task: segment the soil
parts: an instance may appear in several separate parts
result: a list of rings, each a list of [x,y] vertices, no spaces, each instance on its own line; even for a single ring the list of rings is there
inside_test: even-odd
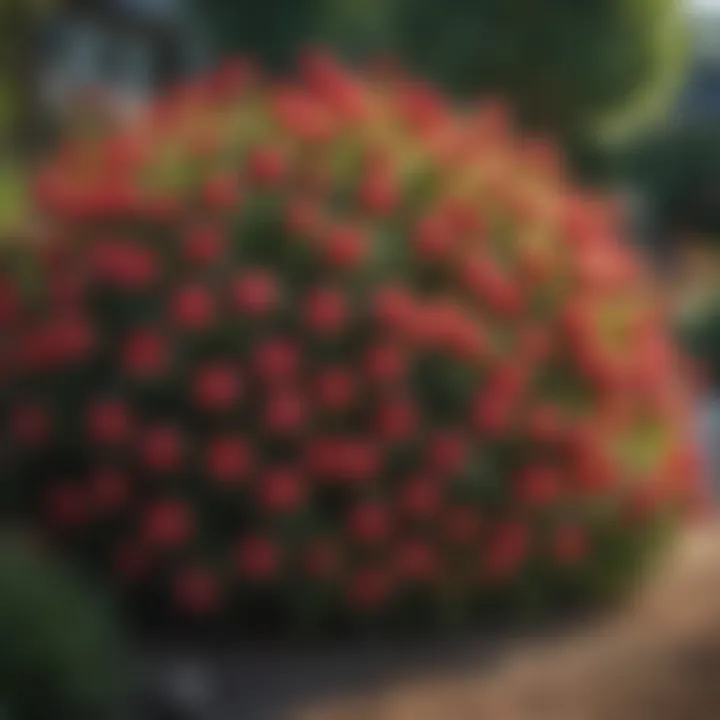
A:
[[[188,705],[193,704],[192,693],[203,710],[189,716],[210,720],[720,720],[720,523],[709,523],[689,531],[654,581],[631,603],[602,618],[573,624],[573,628],[492,638],[486,635],[398,642],[368,641],[341,647],[295,649],[265,647],[261,650],[209,654],[204,660],[193,654],[191,663],[184,662],[182,653],[164,651],[158,667],[182,669],[174,684],[184,688]]]
[[[572,634],[529,642],[520,642],[490,667],[465,667],[461,673],[389,684],[361,697],[340,699],[315,705],[290,716],[298,720],[521,720],[717,720],[720,716],[720,527],[707,526],[689,532],[659,578],[628,608]]]

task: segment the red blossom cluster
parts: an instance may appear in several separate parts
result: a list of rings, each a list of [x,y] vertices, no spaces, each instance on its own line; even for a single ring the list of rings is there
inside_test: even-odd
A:
[[[291,605],[346,609],[349,615],[385,610],[420,595],[441,604],[482,596],[540,571],[560,582],[603,566],[607,536],[631,537],[650,522],[680,515],[693,495],[696,462],[684,435],[684,406],[672,355],[642,276],[606,204],[574,193],[551,146],[517,137],[498,106],[452,112],[430,88],[403,80],[358,80],[321,55],[311,55],[297,84],[274,86],[243,62],[175,92],[122,137],[70,147],[38,177],[37,200],[54,228],[51,242],[33,251],[43,282],[26,292],[9,272],[0,273],[0,407],[3,467],[20,482],[20,508],[52,536],[83,552],[131,592],[153,592],[182,613],[217,616],[257,594]]]

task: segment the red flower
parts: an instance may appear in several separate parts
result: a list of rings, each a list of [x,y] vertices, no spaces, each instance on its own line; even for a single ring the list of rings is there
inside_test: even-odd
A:
[[[439,302],[425,305],[417,310],[414,321],[409,328],[416,339],[430,346],[453,354],[463,360],[481,359],[486,355],[487,339],[478,321],[464,314],[462,310],[447,302]]]
[[[168,360],[168,351],[166,342],[157,331],[150,329],[140,329],[131,333],[125,341],[121,353],[121,361],[125,371],[134,376],[138,376],[142,378],[158,377],[167,370]]]
[[[527,528],[519,522],[507,522],[498,525],[490,537],[485,563],[485,570],[491,579],[502,580],[510,578],[517,573],[525,561],[527,556],[529,541],[529,534]]]
[[[417,430],[419,422],[417,410],[409,399],[401,398],[387,398],[379,406],[376,418],[378,435],[384,440],[391,443],[407,441]]]
[[[102,400],[93,404],[88,408],[86,419],[87,432],[93,442],[106,445],[119,444],[128,439],[131,427],[131,419],[127,406],[121,400],[115,399]]]
[[[474,203],[458,199],[451,199],[444,202],[440,211],[440,215],[449,232],[462,237],[472,236],[472,239],[476,244],[482,239],[484,227],[479,213],[477,207]]]
[[[430,438],[428,444],[428,458],[430,466],[444,477],[453,476],[463,470],[467,462],[469,453],[467,443],[464,437],[458,433],[448,432],[438,432]]]
[[[288,232],[294,236],[305,239],[318,239],[320,236],[323,222],[321,209],[317,202],[308,198],[291,200],[286,210],[285,225]]]
[[[250,61],[245,58],[239,58],[225,62],[212,76],[209,83],[209,87],[213,97],[219,100],[234,100],[239,99],[248,87],[252,86],[256,79],[257,70]]]
[[[375,544],[380,543],[388,539],[391,528],[391,519],[387,507],[378,501],[368,501],[358,506],[351,512],[348,522],[348,529],[353,539],[362,544]]]
[[[217,613],[221,606],[222,600],[220,584],[216,575],[206,568],[199,566],[190,566],[181,570],[174,579],[172,592],[176,603],[181,610],[199,616],[205,616]]]
[[[514,403],[509,402],[506,397],[490,392],[482,392],[473,400],[472,413],[472,422],[477,431],[482,434],[497,435],[504,431],[509,425],[512,419]]]
[[[185,239],[184,250],[187,260],[191,263],[202,267],[211,265],[219,260],[226,248],[226,240],[222,232],[216,228],[211,226],[200,226],[192,230]]]
[[[522,471],[517,479],[516,495],[519,502],[530,507],[543,508],[553,504],[557,501],[561,493],[561,483],[557,472],[552,468],[540,466],[532,466]]]
[[[235,279],[232,288],[232,294],[234,305],[241,314],[254,318],[266,316],[278,306],[280,299],[280,292],[274,276],[269,273],[261,271],[246,272]]]
[[[252,453],[247,441],[241,437],[228,435],[216,438],[210,442],[206,454],[206,469],[211,478],[223,484],[235,484],[244,480],[252,468]]]
[[[176,291],[171,300],[171,308],[174,319],[183,329],[195,331],[204,330],[212,323],[215,318],[216,311],[214,299],[209,290],[199,285],[188,285]]]
[[[71,315],[60,317],[51,317],[48,324],[37,333],[32,333],[28,336],[26,345],[24,349],[27,354],[27,364],[41,367],[54,366],[58,364],[73,363],[85,360],[93,349],[96,339],[93,328],[85,317]]]
[[[184,501],[172,499],[155,501],[147,509],[143,518],[142,531],[143,536],[151,546],[161,550],[173,550],[185,545],[189,542],[195,530],[195,522],[189,507]]]
[[[359,200],[363,208],[368,212],[379,215],[388,215],[395,210],[399,203],[401,195],[399,186],[391,171],[385,169],[381,170],[371,170],[362,181],[359,192]]]
[[[256,583],[265,583],[273,581],[277,577],[280,567],[280,558],[276,547],[270,539],[262,536],[253,536],[244,539],[239,543],[235,552],[235,565],[241,578]]]
[[[285,389],[274,392],[268,399],[264,414],[263,425],[266,430],[272,434],[281,435],[293,434],[301,431],[306,421],[307,412],[305,404],[301,396],[293,391]]]
[[[450,230],[440,215],[427,215],[420,219],[415,229],[414,236],[414,248],[419,258],[424,261],[435,262],[447,259],[449,250],[453,247],[454,239]]]
[[[551,405],[545,404],[536,406],[528,411],[525,423],[529,437],[536,442],[541,443],[554,443],[560,441],[566,433],[566,428],[565,423],[558,409]]]
[[[567,566],[572,566],[576,565],[586,557],[588,550],[588,542],[586,534],[582,528],[572,525],[564,525],[557,528],[554,533],[552,541],[552,553],[554,558],[560,565]]]
[[[313,291],[307,297],[304,308],[305,321],[309,329],[319,334],[326,335],[337,334],[346,328],[348,312],[345,299],[340,291],[325,288]]]
[[[256,349],[254,356],[254,367],[259,376],[269,383],[278,383],[286,381],[294,377],[299,367],[299,352],[294,341],[281,338],[276,338],[265,341]]]
[[[417,519],[426,519],[435,516],[441,508],[442,502],[442,495],[441,488],[433,479],[425,477],[419,477],[409,481],[401,488],[398,500],[401,511],[409,517]]]
[[[586,431],[592,433],[591,429],[587,431],[581,427],[576,430],[576,437],[571,449],[575,460],[572,477],[576,483],[579,489],[589,494],[601,493],[613,487],[617,478],[617,472],[606,450],[600,442],[587,435]]]
[[[469,289],[480,299],[487,303],[496,311],[504,315],[516,315],[522,307],[523,299],[518,286],[509,279],[505,277],[488,260],[476,258],[464,264],[462,270],[465,282]]]
[[[209,412],[226,412],[231,410],[237,405],[242,393],[242,381],[239,374],[231,364],[222,362],[215,362],[200,368],[195,374],[192,384],[192,394],[196,404],[201,408]]]
[[[411,581],[425,583],[437,581],[440,568],[440,562],[436,549],[422,540],[404,540],[394,551],[394,564],[399,576]]]
[[[126,290],[145,290],[156,281],[159,274],[157,258],[153,250],[123,239],[101,241],[93,248],[91,256],[91,265],[98,280],[103,283],[109,283]]]
[[[553,350],[553,338],[549,329],[534,326],[530,326],[522,329],[519,335],[518,340],[517,352],[530,364],[537,365],[546,362]]]
[[[318,103],[310,93],[289,88],[283,88],[274,96],[274,109],[279,122],[290,132],[295,134],[308,141],[322,141],[330,138],[334,129],[334,123],[328,111]]]
[[[368,240],[361,231],[349,226],[337,226],[328,230],[325,242],[325,256],[331,267],[340,270],[352,270],[358,268],[366,258],[369,247]]]
[[[340,367],[331,367],[323,370],[316,378],[315,389],[318,403],[323,407],[331,411],[343,411],[348,409],[354,401],[356,392],[355,382],[352,373],[347,369]]]
[[[305,485],[302,477],[292,468],[277,468],[265,472],[259,480],[258,488],[259,498],[262,505],[266,510],[272,513],[283,514],[294,512],[301,506],[305,499]]]
[[[169,223],[177,219],[181,216],[183,205],[181,199],[169,193],[165,193],[155,194],[144,201],[144,212],[151,218],[159,222]]]
[[[202,194],[205,202],[209,208],[218,211],[223,211],[238,207],[241,199],[240,189],[238,179],[231,175],[219,175],[206,182],[202,189]]]
[[[309,86],[319,97],[336,115],[341,120],[353,124],[361,122],[366,119],[369,106],[364,88],[347,74],[326,54],[314,51],[303,58],[303,77],[307,79]]]
[[[405,352],[396,345],[388,343],[371,346],[365,353],[363,366],[366,374],[373,380],[380,383],[394,384],[400,382],[407,373],[407,358]]]
[[[140,439],[140,457],[145,467],[155,473],[165,474],[177,471],[182,463],[184,452],[182,435],[178,429],[172,426],[158,426],[147,429]]]
[[[352,483],[363,483],[375,480],[381,468],[382,460],[378,447],[372,441],[361,438],[346,438],[331,445],[333,455],[332,462],[332,469],[338,478]]]
[[[416,314],[416,305],[406,289],[401,287],[386,287],[376,292],[373,298],[373,311],[376,318],[381,324],[392,330],[408,331],[414,325]]]
[[[337,440],[330,438],[324,438],[319,438],[310,439],[305,447],[303,463],[307,470],[313,477],[325,480],[334,477],[338,474],[339,462],[342,456],[341,451],[342,444]]]
[[[248,163],[250,176],[256,184],[262,187],[276,187],[285,177],[288,170],[287,158],[279,149],[267,147],[254,150],[250,155]]]

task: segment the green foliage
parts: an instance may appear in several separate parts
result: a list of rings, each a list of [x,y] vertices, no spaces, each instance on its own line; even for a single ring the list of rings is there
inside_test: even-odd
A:
[[[23,229],[27,228],[29,215],[25,172],[21,170],[18,163],[3,163],[0,159],[0,244],[12,237]]]
[[[411,73],[433,80],[458,96],[475,97],[496,93],[510,100],[519,118],[531,127],[568,142],[622,141],[666,112],[684,75],[687,39],[680,0],[590,0],[581,3],[565,0],[508,2],[504,0],[308,0],[302,2],[275,0],[258,5],[232,0],[215,0],[198,7],[216,27],[224,50],[248,52],[262,60],[285,65],[309,42],[324,42],[343,55],[363,59],[378,53],[396,56]]]
[[[596,0],[580,3],[557,0],[542,3],[528,2],[507,3],[500,0],[454,0],[440,4],[432,0],[405,0],[397,24],[400,29],[400,53],[414,68],[463,94],[498,93],[510,99],[522,119],[533,126],[563,138],[616,135],[652,118],[666,107],[682,77],[685,42],[680,3],[673,0]]]
[[[626,174],[642,189],[662,231],[676,236],[672,242],[680,243],[690,235],[697,239],[701,237],[710,245],[720,237],[720,147],[720,129],[714,124],[696,124],[682,125],[661,133],[655,133],[637,145],[627,158]]]
[[[288,69],[295,60],[300,49],[319,39],[320,28],[323,22],[326,0],[268,0],[264,3],[251,0],[202,0],[196,4],[195,11],[198,17],[210,26],[217,44],[222,51],[247,54],[272,69]]]
[[[0,716],[15,720],[98,720],[110,716],[126,688],[128,668],[115,623],[108,610],[73,573],[49,559],[20,539],[3,538],[0,542]]]

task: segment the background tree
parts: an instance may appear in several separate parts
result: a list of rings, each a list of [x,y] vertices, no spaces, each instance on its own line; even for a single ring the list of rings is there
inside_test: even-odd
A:
[[[38,30],[41,19],[53,6],[53,0],[0,0],[0,240],[16,232],[25,214],[26,201],[23,183],[23,163],[39,129],[39,116],[36,93]]]
[[[561,140],[585,162],[597,160],[592,147],[627,140],[668,109],[685,71],[686,31],[679,0],[550,0],[541,3],[524,0],[272,0],[258,4],[252,0],[204,0],[199,7],[212,23],[221,50],[244,51],[275,68],[287,68],[298,49],[310,42],[323,41],[346,57],[362,58],[379,53],[395,55],[411,72],[435,81],[460,98],[495,93],[509,100],[523,123]]]
[[[28,541],[20,538],[3,536],[0,540],[0,691],[0,716],[14,720],[45,720],[50,717],[68,720],[100,720],[111,716],[119,702],[124,702],[130,683],[128,657],[113,613],[102,598],[97,597],[90,585],[72,570],[41,552]]]

